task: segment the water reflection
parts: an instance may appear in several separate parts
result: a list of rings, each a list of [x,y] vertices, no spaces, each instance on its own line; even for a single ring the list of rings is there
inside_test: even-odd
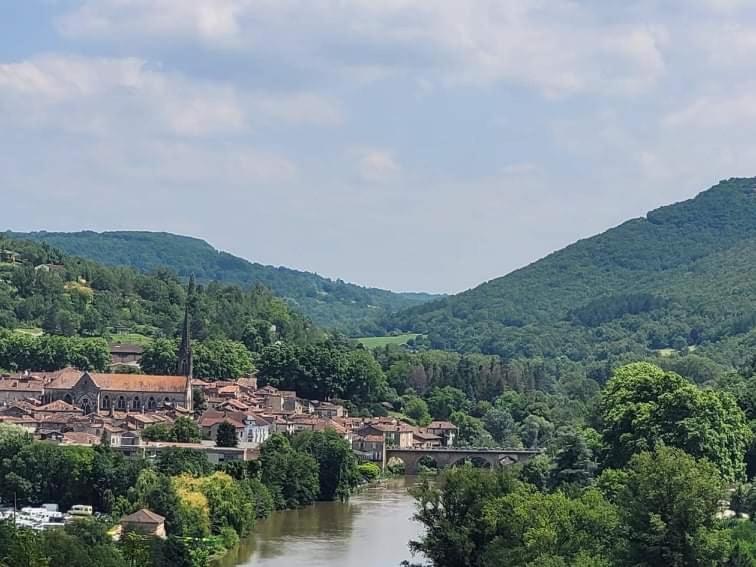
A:
[[[321,567],[384,567],[397,566],[403,559],[412,559],[407,547],[408,541],[420,535],[421,527],[410,519],[414,512],[414,501],[406,491],[412,483],[410,479],[400,478],[363,489],[347,503],[320,503],[303,509],[276,513],[269,519],[259,522],[253,534],[244,540],[236,550],[231,552],[218,563],[218,567]]]

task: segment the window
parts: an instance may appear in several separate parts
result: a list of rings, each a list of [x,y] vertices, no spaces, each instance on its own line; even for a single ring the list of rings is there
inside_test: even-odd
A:
[[[88,398],[83,398],[80,403],[80,406],[84,414],[88,414],[92,411],[90,402]]]
[[[110,397],[106,395],[102,399],[102,409],[109,410],[111,406],[111,404]]]
[[[135,396],[133,400],[132,407],[133,409],[137,410],[141,409],[141,402],[139,396]]]
[[[64,402],[68,403],[69,404],[73,404],[73,400],[71,395],[70,394],[66,394],[64,397]]]
[[[148,409],[152,410],[156,409],[156,402],[154,398],[155,397],[150,397],[148,401]]]
[[[123,396],[119,396],[117,402],[117,409],[121,410],[125,410],[126,408],[126,401],[124,397]]]

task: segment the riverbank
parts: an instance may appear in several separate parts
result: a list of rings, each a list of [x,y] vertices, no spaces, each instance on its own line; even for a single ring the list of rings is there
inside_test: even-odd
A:
[[[275,512],[268,518],[260,521],[250,535],[242,539],[239,545],[214,563],[214,567],[350,567],[357,565],[364,567],[379,567],[396,566],[403,560],[412,558],[406,544],[421,533],[421,526],[410,519],[415,512],[414,501],[407,491],[416,481],[410,477],[394,477],[364,486],[346,502],[322,502],[300,509]]]

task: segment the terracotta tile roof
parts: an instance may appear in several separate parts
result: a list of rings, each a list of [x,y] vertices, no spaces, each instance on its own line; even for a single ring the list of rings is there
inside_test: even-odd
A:
[[[249,408],[250,407],[246,404],[240,401],[235,399],[231,399],[223,403],[222,405],[227,406],[229,406],[237,408],[241,410],[245,410]]]
[[[63,444],[70,444],[96,445],[100,443],[100,438],[97,436],[92,434],[81,432],[66,432],[63,436]]]
[[[441,440],[441,437],[438,436],[434,434],[424,431],[415,431],[413,435],[417,438],[423,440]]]
[[[123,391],[173,393],[186,391],[188,378],[183,376],[139,375],[129,374],[88,373],[98,387],[104,391]],[[49,384],[48,389],[70,389],[83,377],[84,373],[68,369],[62,372]]]
[[[448,430],[456,430],[458,426],[456,426],[450,422],[446,421],[433,421],[428,425],[427,429]]]
[[[187,388],[188,377],[182,376],[144,375],[122,374],[102,374],[96,373],[90,375],[95,382],[102,390],[111,391],[167,392],[185,392]]]
[[[44,387],[40,382],[34,381],[20,381],[16,379],[5,379],[0,381],[0,391],[13,391],[36,392],[44,392]]]
[[[144,352],[144,348],[140,345],[123,343],[119,343],[115,344],[110,344],[110,353],[113,354],[119,353],[128,354],[141,354]]]
[[[144,508],[120,519],[120,523],[131,524],[161,524],[165,522],[165,518],[164,517],[145,508]]]
[[[10,423],[17,424],[38,424],[39,421],[30,416],[23,416],[19,417],[11,416],[6,416],[2,415],[4,416],[0,416],[0,422]]]
[[[34,412],[60,412],[77,413],[81,413],[80,409],[62,400],[57,400],[42,406],[35,408]]]
[[[236,429],[242,429],[245,427],[244,424],[232,418],[224,417],[211,417],[207,418],[201,418],[199,424],[202,427],[212,427],[215,425],[225,422],[232,424]]]
[[[59,389],[68,389],[75,385],[83,373],[77,369],[71,368],[64,368],[62,370],[47,374],[47,378],[49,381],[48,387]]]
[[[269,421],[261,416],[254,414],[250,414],[248,417],[249,420],[253,421],[255,425],[260,426],[270,425],[270,421]]]

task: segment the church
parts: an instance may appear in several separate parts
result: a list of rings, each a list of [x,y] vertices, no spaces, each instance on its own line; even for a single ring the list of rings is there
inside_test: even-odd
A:
[[[86,414],[103,411],[112,411],[149,412],[161,409],[167,404],[174,407],[182,407],[192,411],[192,390],[193,358],[190,331],[190,303],[194,293],[194,276],[190,279],[177,364],[176,375],[147,375],[83,372],[73,369],[65,369],[59,372],[52,381],[45,386],[43,399],[46,404],[60,399],[79,408]]]
[[[67,369],[59,374],[54,380],[45,386],[44,403],[62,400],[79,408],[86,413],[114,410],[118,411],[147,412],[161,409],[167,404],[176,407],[182,407],[192,410],[192,396],[191,379],[187,376],[170,376],[123,374],[106,374],[90,372],[82,372],[72,369]]]

